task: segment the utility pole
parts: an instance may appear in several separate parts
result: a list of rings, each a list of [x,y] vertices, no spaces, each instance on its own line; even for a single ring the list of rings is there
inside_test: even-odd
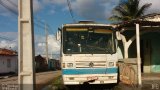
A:
[[[33,0],[18,0],[18,32],[18,40],[19,38],[18,47],[18,78],[19,90],[35,90],[35,66],[34,55],[35,57],[34,50],[34,38],[33,21]]]
[[[53,52],[51,50],[51,57],[53,60]]]
[[[46,59],[48,65],[48,27],[46,23],[45,22],[45,27],[46,39]]]

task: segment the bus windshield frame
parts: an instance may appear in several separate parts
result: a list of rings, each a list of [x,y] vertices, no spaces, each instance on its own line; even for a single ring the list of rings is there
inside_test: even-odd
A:
[[[68,28],[63,28],[63,34],[62,38],[63,46],[63,53],[66,54],[112,54],[116,53],[116,44],[115,31],[113,29],[104,27],[76,27],[72,28],[66,27]]]

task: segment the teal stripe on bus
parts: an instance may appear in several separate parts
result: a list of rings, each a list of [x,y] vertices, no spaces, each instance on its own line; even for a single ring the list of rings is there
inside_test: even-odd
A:
[[[62,69],[62,74],[65,75],[72,75],[85,74],[111,74],[118,73],[118,68],[116,67],[112,68],[89,68],[85,69],[87,68],[83,69]]]

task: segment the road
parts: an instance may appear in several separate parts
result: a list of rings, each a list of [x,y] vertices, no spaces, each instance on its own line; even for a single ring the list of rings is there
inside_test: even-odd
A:
[[[52,83],[52,80],[60,75],[62,73],[59,71],[50,71],[46,72],[36,73],[36,89],[39,90],[45,86],[46,85],[50,83],[51,81]],[[0,79],[0,90],[8,90],[12,89],[13,90],[18,90],[15,88],[18,88],[18,77],[16,76],[12,77],[11,77],[4,79]]]
[[[83,85],[76,87],[71,87],[71,89],[66,89],[69,90],[160,90],[160,84],[159,79],[156,78],[156,80],[149,80],[154,78],[148,77],[150,79],[146,79],[142,81],[143,87],[141,88],[131,87],[127,85],[125,85],[121,83],[120,83],[117,85],[116,86],[112,85],[97,85],[99,86],[93,85]],[[63,84],[62,83],[61,78],[60,74],[61,75],[61,71],[50,71],[48,72],[36,73],[36,88],[37,90],[41,90],[43,87],[47,87],[42,90],[66,90]],[[12,90],[16,90],[18,89],[13,89],[14,88],[15,88],[19,87],[14,85],[17,85],[18,81],[17,82],[17,77],[15,76],[16,77],[12,77],[4,79],[0,79],[0,85],[2,85],[1,88],[3,85],[3,88],[2,89],[0,88],[0,90]],[[59,75],[60,77],[58,78],[59,80],[57,84],[53,83],[54,81],[57,82],[57,80],[55,80]],[[7,88],[9,87],[13,87],[12,88],[12,89],[8,88],[10,89]],[[49,88],[51,89],[48,89]],[[56,88],[58,89],[55,89]]]

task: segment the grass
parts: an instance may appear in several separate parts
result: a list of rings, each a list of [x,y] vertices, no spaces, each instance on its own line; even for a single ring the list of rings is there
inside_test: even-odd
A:
[[[62,80],[62,76],[59,76],[55,78],[50,86],[48,86],[48,90],[68,90],[66,88],[63,84]]]

